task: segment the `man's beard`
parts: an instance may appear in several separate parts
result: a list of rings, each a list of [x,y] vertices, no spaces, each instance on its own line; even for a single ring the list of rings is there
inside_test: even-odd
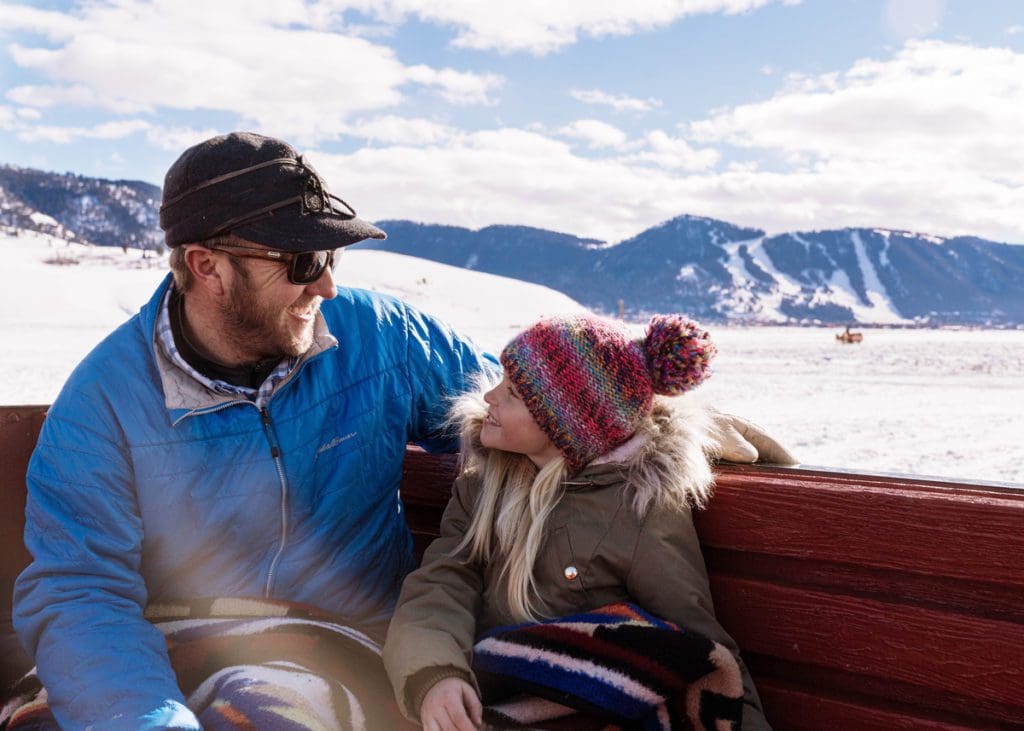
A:
[[[312,305],[314,313],[318,310],[321,298],[304,296],[284,308],[276,308],[261,301],[257,294],[242,283],[236,283],[221,309],[221,315],[225,330],[224,334],[238,352],[252,354],[252,360],[283,356],[292,357],[300,356],[311,347],[313,340],[313,321],[298,330],[286,327],[290,317],[283,310],[290,308],[302,309]]]

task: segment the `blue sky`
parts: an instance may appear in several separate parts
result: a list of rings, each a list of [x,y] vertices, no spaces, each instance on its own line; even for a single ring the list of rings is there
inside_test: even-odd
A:
[[[614,241],[679,214],[705,215],[775,231],[864,226],[906,229],[941,235],[972,234],[1024,244],[1024,4],[1016,0],[631,0],[520,0],[513,4],[466,0],[366,0],[5,2],[0,0],[0,162],[101,177],[139,179],[160,184],[165,169],[185,147],[214,134],[246,128],[285,138],[306,152],[334,190],[370,219],[398,218],[479,227],[494,223],[521,223]]]

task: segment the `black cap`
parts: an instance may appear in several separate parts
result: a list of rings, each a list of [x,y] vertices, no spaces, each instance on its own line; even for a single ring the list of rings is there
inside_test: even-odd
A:
[[[346,246],[368,238],[385,239],[387,234],[359,217],[348,204],[328,192],[325,182],[294,148],[280,140],[252,133],[233,133],[207,140],[186,150],[166,173],[160,216],[160,224],[169,248],[230,232],[246,240],[284,251],[326,250]]]

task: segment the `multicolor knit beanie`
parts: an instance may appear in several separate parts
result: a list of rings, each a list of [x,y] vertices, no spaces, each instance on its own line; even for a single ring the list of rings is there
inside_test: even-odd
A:
[[[652,318],[642,341],[633,340],[622,324],[593,316],[574,316],[543,319],[517,335],[502,351],[500,359],[505,371],[536,422],[565,457],[571,473],[577,472],[592,460],[631,438],[640,420],[650,412],[654,394],[677,395],[696,387],[710,375],[710,362],[717,351],[707,332],[694,322],[680,315],[657,315]]]

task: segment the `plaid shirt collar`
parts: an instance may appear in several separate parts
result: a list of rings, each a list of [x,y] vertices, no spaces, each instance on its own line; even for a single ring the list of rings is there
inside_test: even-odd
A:
[[[230,384],[221,380],[210,379],[188,364],[179,352],[174,341],[170,320],[169,305],[174,285],[170,284],[162,300],[157,318],[156,341],[166,357],[182,371],[211,391],[225,396],[240,397],[253,402],[261,409],[267,402],[279,383],[285,380],[301,362],[302,355],[283,359],[274,370],[263,382],[258,389]]]

